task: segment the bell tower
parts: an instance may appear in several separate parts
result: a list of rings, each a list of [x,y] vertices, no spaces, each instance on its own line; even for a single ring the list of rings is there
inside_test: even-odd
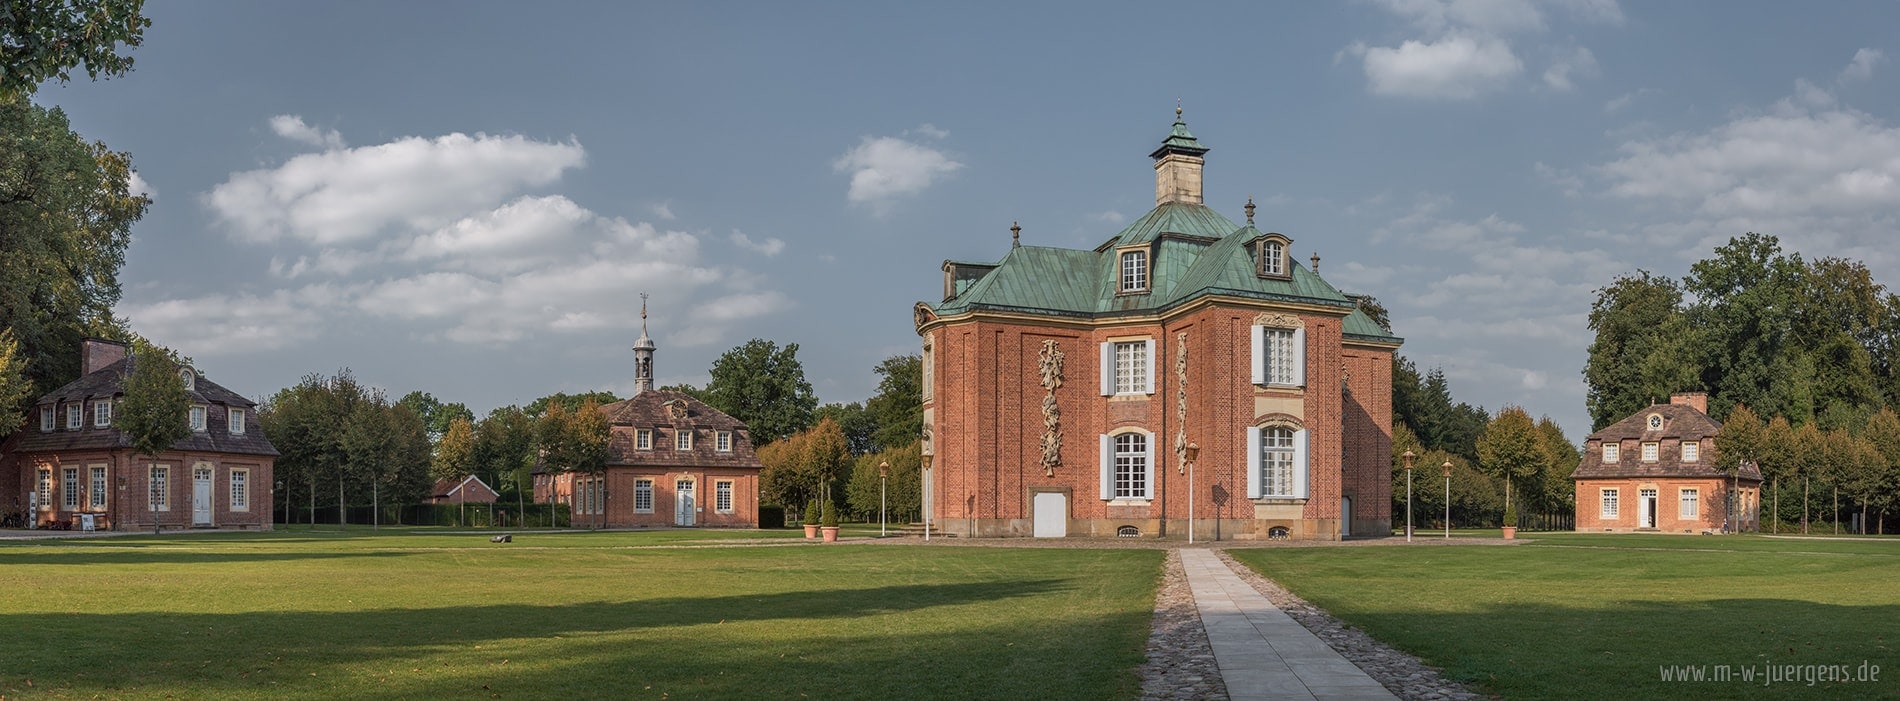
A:
[[[1176,117],[1169,136],[1151,155],[1156,173],[1156,205],[1174,202],[1193,204],[1203,204],[1202,175],[1205,154],[1209,151],[1188,130],[1182,115],[1182,108],[1177,104]]]
[[[636,372],[634,393],[637,395],[642,392],[653,389],[652,359],[657,346],[647,333],[647,293],[640,293],[642,300],[641,318],[642,322],[642,332],[632,348],[635,354]]]

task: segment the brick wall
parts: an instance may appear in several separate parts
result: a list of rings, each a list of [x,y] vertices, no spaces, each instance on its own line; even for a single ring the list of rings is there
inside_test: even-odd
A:
[[[50,469],[53,479],[51,509],[42,504],[34,515],[37,522],[72,521],[83,514],[93,514],[98,529],[143,530],[159,527],[170,530],[200,527],[268,529],[274,524],[273,460],[266,456],[163,452],[155,460],[123,450],[20,455],[18,472],[22,495],[37,491],[40,467]],[[208,467],[210,479],[208,524],[194,520],[194,468]],[[165,508],[161,510],[152,507],[151,464],[166,466]],[[94,508],[91,501],[91,468],[106,466],[106,506]],[[69,510],[64,499],[64,469],[79,470],[79,508]],[[247,508],[237,508],[232,499],[232,473],[240,471],[245,474]]]
[[[1656,518],[1654,530],[1662,532],[1688,532],[1719,531],[1724,522],[1728,485],[1726,479],[1712,478],[1611,478],[1578,480],[1576,484],[1576,530],[1597,532],[1650,530],[1640,526],[1642,504],[1639,490],[1654,488],[1657,492]],[[1680,491],[1684,488],[1698,489],[1698,516],[1690,519],[1680,518]],[[1602,489],[1618,489],[1619,515],[1605,518],[1601,513]]]

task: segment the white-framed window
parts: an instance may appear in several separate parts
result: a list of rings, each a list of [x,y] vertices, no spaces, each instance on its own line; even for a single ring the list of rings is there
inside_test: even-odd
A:
[[[1288,426],[1269,426],[1248,428],[1248,494],[1250,498],[1307,498],[1308,448],[1308,431]]]
[[[1600,517],[1606,519],[1618,518],[1620,513],[1619,494],[1619,488],[1604,488],[1600,490],[1601,503],[1600,508]]]
[[[653,430],[642,428],[635,431],[635,448],[638,450],[650,450],[652,447]]]
[[[50,406],[46,406],[40,408],[40,430],[43,432],[50,432],[56,429],[56,412],[54,407]]]
[[[694,431],[689,428],[675,429],[675,447],[677,451],[689,451],[693,449],[693,443]]]
[[[715,510],[719,513],[733,513],[733,481],[715,481]]]
[[[38,472],[38,508],[43,511],[53,511],[52,499],[54,484],[53,473],[51,467],[39,467]]]
[[[1102,499],[1151,499],[1153,480],[1153,443],[1150,433],[1135,431],[1116,434],[1104,434],[1100,437],[1102,458]]]
[[[75,403],[67,405],[67,430],[78,430],[82,428],[83,422],[83,409],[81,403]]]
[[[1262,271],[1268,275],[1286,275],[1285,253],[1283,245],[1277,241],[1267,241],[1262,248]]]
[[[1101,392],[1103,396],[1149,394],[1154,391],[1154,355],[1155,345],[1152,339],[1107,342],[1101,343],[1101,365],[1102,381]]]
[[[249,503],[249,468],[232,468],[229,473],[229,497],[230,511],[248,511]]]
[[[1119,291],[1124,292],[1140,292],[1148,289],[1148,253],[1144,250],[1123,251],[1120,255],[1120,282]]]
[[[1256,325],[1252,327],[1252,383],[1256,385],[1283,386],[1304,386],[1306,373],[1305,364],[1305,328],[1286,329]]]
[[[1619,461],[1620,457],[1620,445],[1616,443],[1607,442],[1602,445],[1602,462],[1607,463],[1615,463]]]
[[[247,413],[246,409],[238,407],[227,407],[227,429],[230,434],[235,435],[242,435],[246,433],[246,419]]]
[[[169,511],[169,466],[163,465],[151,465],[150,470],[148,508],[152,511]]]
[[[654,482],[650,479],[639,479],[635,481],[634,498],[634,512],[639,513],[652,513],[654,501]]]
[[[188,411],[189,422],[191,430],[198,432],[204,432],[207,428],[207,407],[203,405],[192,405]]]
[[[1695,441],[1684,441],[1681,445],[1681,460],[1684,462],[1699,462],[1699,442]]]
[[[1641,460],[1644,462],[1657,462],[1659,459],[1659,442],[1643,442],[1641,445]]]
[[[195,391],[195,375],[189,368],[181,368],[179,374],[185,390],[190,391]]]
[[[93,402],[94,426],[102,428],[109,426],[111,422],[113,405],[109,399]]]
[[[1684,488],[1679,490],[1679,517],[1685,519],[1699,518],[1699,488]]]
[[[90,473],[90,509],[95,510],[103,510],[107,505],[107,465],[93,465],[89,467]]]
[[[723,453],[732,451],[732,432],[722,430],[716,432],[716,438],[715,447],[717,452]]]
[[[62,482],[61,486],[62,508],[68,511],[78,510],[81,501],[80,472],[77,467],[67,467],[62,469]]]

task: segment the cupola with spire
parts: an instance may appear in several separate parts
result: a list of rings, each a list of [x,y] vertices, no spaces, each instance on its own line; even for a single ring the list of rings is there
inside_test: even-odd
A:
[[[653,377],[652,362],[656,344],[649,336],[647,329],[647,292],[640,295],[642,299],[641,319],[642,323],[642,333],[633,346],[636,362],[635,395],[653,388]]]
[[[1170,134],[1150,156],[1155,160],[1157,205],[1174,202],[1192,204],[1203,204],[1202,175],[1204,156],[1208,151],[1188,130],[1182,115],[1182,109],[1177,103],[1176,116]]]

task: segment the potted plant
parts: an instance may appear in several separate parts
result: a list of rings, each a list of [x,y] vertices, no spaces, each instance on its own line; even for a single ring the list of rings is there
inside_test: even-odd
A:
[[[838,541],[839,524],[836,511],[831,501],[827,499],[823,505],[823,512],[821,529],[823,534],[823,542],[829,543]]]
[[[1513,503],[1507,502],[1505,509],[1504,516],[1503,526],[1502,530],[1504,539],[1511,540],[1515,538],[1518,524],[1518,517],[1517,512]]]
[[[820,501],[814,497],[809,503],[804,512],[802,522],[807,540],[817,538],[819,534],[820,514]]]

